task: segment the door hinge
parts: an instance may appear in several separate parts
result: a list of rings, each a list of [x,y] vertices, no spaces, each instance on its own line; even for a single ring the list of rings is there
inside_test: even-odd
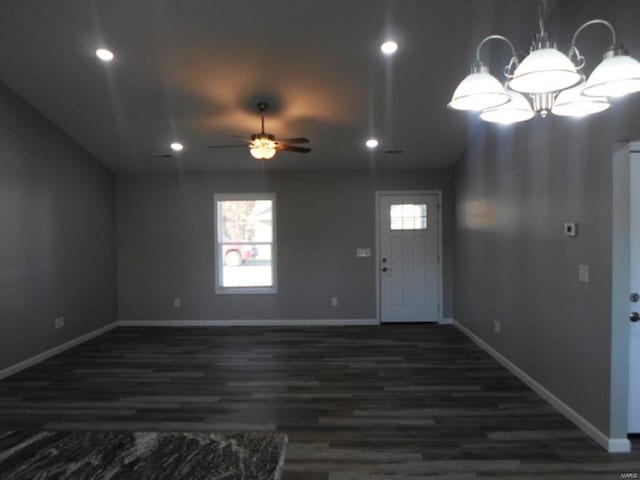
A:
[[[440,254],[438,254],[437,257],[437,262],[440,263]]]

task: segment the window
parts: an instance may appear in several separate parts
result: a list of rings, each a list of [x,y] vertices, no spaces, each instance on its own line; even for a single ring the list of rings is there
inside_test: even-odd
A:
[[[427,204],[395,204],[390,206],[390,230],[427,230]]]
[[[214,198],[215,208],[216,270],[216,293],[277,293],[276,275],[275,212],[275,194],[216,194]]]

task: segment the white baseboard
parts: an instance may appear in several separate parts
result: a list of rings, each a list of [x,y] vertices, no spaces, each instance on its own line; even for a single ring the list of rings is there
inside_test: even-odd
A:
[[[361,326],[380,325],[376,319],[272,319],[254,320],[240,319],[238,320],[120,320],[117,325],[127,327],[238,327],[261,326],[280,326],[284,327],[297,326]]]
[[[452,318],[443,318],[437,323],[440,325],[453,325],[454,323],[454,319]]]
[[[610,453],[629,452],[631,448],[630,441],[626,438],[610,438],[578,413],[496,350],[483,340],[460,323],[454,320],[455,327],[468,337],[531,388],[544,399],[557,409],[567,418]]]
[[[114,322],[83,335],[58,346],[48,350],[28,359],[6,368],[0,371],[0,380],[12,375],[20,371],[30,367],[60,353],[78,345],[107,332],[117,327],[118,323]]]

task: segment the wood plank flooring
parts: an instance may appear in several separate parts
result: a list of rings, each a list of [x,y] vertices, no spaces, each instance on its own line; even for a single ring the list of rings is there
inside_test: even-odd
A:
[[[500,478],[616,479],[625,473],[640,473],[640,450],[629,454],[608,454],[537,395],[454,328],[429,325],[396,325],[375,327],[241,328],[119,328],[0,382],[0,430],[48,429],[57,430],[198,431],[283,431],[289,435],[285,480],[391,480]]]

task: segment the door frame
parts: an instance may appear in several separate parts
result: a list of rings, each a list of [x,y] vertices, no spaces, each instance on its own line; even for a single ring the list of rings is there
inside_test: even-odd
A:
[[[381,287],[380,270],[381,266],[380,255],[380,198],[384,196],[434,195],[437,197],[438,211],[438,232],[437,239],[438,271],[438,292],[437,297],[439,306],[437,320],[437,324],[442,324],[444,307],[443,302],[443,268],[444,258],[442,254],[443,222],[442,190],[381,190],[375,192],[375,233],[376,239],[375,243],[376,297],[376,320],[381,325]]]
[[[629,375],[629,354],[630,324],[628,319],[629,311],[630,276],[630,168],[632,152],[640,152],[640,142],[614,143],[612,167],[612,240],[611,260],[612,264],[611,293],[611,339],[609,431],[609,452],[622,452],[631,450],[627,437],[628,423]]]

